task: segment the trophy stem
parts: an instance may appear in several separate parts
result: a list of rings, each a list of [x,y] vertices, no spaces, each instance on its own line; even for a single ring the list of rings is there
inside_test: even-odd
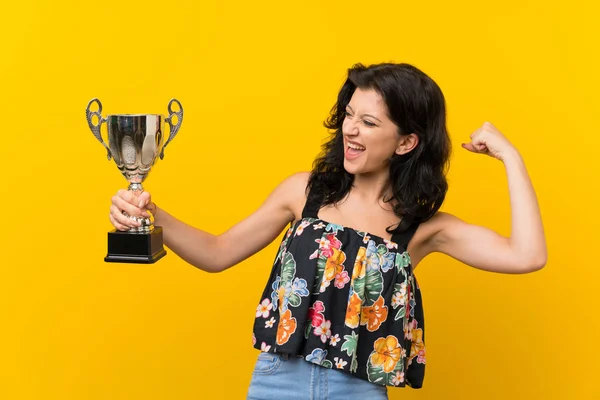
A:
[[[133,191],[136,196],[138,196],[144,191],[143,187],[141,183],[130,183],[128,187],[128,190]]]
[[[151,215],[148,218],[139,216],[132,216],[123,211],[123,215],[124,215],[133,220],[140,222],[142,226],[130,228],[129,232],[136,233],[151,233],[154,229],[154,218],[152,214],[148,211],[147,212]],[[129,183],[128,190],[133,192],[136,197],[139,197],[144,190],[141,183]]]

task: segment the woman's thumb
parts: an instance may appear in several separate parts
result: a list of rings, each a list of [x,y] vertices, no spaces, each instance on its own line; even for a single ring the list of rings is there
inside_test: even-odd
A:
[[[150,200],[150,194],[147,192],[143,192],[138,198],[139,202],[138,206],[141,208],[145,207],[149,202]]]

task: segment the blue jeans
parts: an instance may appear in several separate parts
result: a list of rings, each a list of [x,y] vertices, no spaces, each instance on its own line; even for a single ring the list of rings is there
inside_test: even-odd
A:
[[[335,400],[388,400],[387,388],[355,377],[347,373],[323,367],[309,362],[299,357],[262,352],[258,356],[253,373],[248,393],[247,400]]]

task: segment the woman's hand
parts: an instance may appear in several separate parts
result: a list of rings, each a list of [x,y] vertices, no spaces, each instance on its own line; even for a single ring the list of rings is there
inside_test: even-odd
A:
[[[471,142],[462,144],[462,147],[471,152],[485,154],[495,158],[503,162],[508,156],[518,153],[516,149],[502,133],[492,124],[488,122],[486,122],[470,136]]]
[[[502,161],[506,169],[511,208],[511,234],[507,237],[487,228],[465,222],[450,214],[439,212],[430,220],[436,234],[430,242],[430,252],[442,252],[470,266],[484,270],[502,273],[526,273],[536,271],[544,267],[547,261],[547,252],[545,236],[537,198],[523,160],[514,146],[491,124],[487,122],[471,135],[471,142],[461,146],[471,152],[486,154]]]
[[[150,215],[147,210],[155,211],[155,206],[151,201],[151,197],[150,193],[144,191],[137,197],[132,191],[121,189],[112,198],[112,204],[110,208],[110,212],[109,217],[112,224],[117,230],[126,231],[141,226],[141,223],[135,219],[128,216],[143,217],[148,218]],[[124,211],[127,215],[123,215]]]

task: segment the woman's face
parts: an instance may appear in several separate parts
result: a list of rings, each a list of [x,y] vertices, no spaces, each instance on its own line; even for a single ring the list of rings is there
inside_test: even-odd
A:
[[[399,129],[388,117],[386,104],[380,94],[373,90],[363,90],[357,87],[346,109],[346,115],[343,122],[342,129],[344,140],[344,167],[347,172],[354,175],[380,172],[389,168],[388,159],[396,152],[401,153],[400,147],[403,138],[399,133]]]

